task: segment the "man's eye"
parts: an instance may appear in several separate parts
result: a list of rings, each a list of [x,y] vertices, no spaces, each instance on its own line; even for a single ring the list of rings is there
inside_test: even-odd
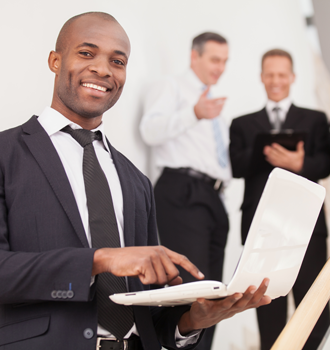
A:
[[[119,65],[124,65],[124,63],[120,60],[113,60],[113,62]]]
[[[80,54],[87,57],[91,57],[91,54],[88,52],[82,51],[78,53],[80,53]]]

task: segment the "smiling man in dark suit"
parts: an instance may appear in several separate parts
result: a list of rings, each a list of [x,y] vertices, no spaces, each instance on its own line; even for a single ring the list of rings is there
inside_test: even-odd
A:
[[[327,177],[330,172],[330,160],[328,146],[329,133],[327,120],[324,113],[294,106],[289,95],[291,85],[295,80],[292,58],[288,52],[279,49],[275,49],[265,53],[262,59],[262,67],[261,78],[267,94],[268,100],[265,108],[260,111],[234,119],[230,129],[230,155],[232,164],[233,176],[237,178],[244,178],[245,182],[244,200],[242,206],[242,222],[241,226],[242,242],[244,243],[257,206],[269,174],[274,167],[278,167],[289,170],[316,182],[320,179]],[[313,235],[293,291],[296,306],[298,305],[306,293],[326,261],[326,241],[327,231],[324,212],[322,209],[314,230]],[[291,129],[307,132],[307,137],[305,143],[301,141],[297,145],[295,151],[290,151],[276,143],[264,147],[263,152],[265,156],[266,165],[259,169],[251,169],[250,165],[254,141],[257,134],[274,130],[279,131],[286,129]],[[262,350],[269,350],[286,323],[287,309],[287,298],[283,297],[275,300],[269,305],[261,307],[257,311]],[[326,307],[304,348],[305,349],[316,350],[329,325],[329,311]]]
[[[156,350],[163,346],[169,349],[191,349],[198,343],[203,329],[246,309],[270,303],[270,299],[264,296],[268,283],[267,278],[258,289],[252,286],[243,294],[237,293],[218,302],[201,299],[189,306],[170,308],[128,307],[113,304],[107,296],[116,292],[150,289],[150,284],[177,284],[182,282],[175,264],[179,265],[201,280],[204,275],[185,257],[158,245],[153,194],[149,180],[132,165],[124,156],[114,149],[103,134],[102,114],[114,105],[120,96],[126,79],[126,68],[130,52],[130,42],[124,30],[113,17],[105,13],[92,12],[76,16],[67,21],[59,35],[55,50],[49,54],[49,67],[55,75],[54,93],[51,108],[47,107],[39,117],[34,116],[23,125],[0,133],[0,349],[12,350],[77,349],[81,350],[134,349]]]

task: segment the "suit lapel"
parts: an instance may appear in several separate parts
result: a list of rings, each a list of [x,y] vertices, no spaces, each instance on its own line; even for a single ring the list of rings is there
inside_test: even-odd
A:
[[[302,118],[301,112],[300,112],[299,108],[292,104],[290,107],[285,119],[285,121],[282,126],[282,129],[291,129],[295,128],[297,124],[301,124]]]
[[[254,119],[254,123],[256,124],[257,128],[263,131],[269,131],[272,129],[272,125],[270,123],[268,115],[265,108],[263,108],[263,109],[256,113],[255,112]]]
[[[124,232],[125,246],[135,246],[135,195],[134,186],[131,178],[130,173],[127,168],[127,163],[125,162],[123,157],[119,155],[118,151],[114,149],[108,140],[107,140],[111,153],[112,158],[114,162],[119,178],[122,190],[123,196],[124,225]]]
[[[74,229],[81,241],[84,247],[89,247],[78,209],[70,184],[60,159],[48,135],[37,120],[36,116],[33,116],[28,122],[22,125],[24,133],[22,137],[27,146],[39,165],[62,206],[72,224]]]

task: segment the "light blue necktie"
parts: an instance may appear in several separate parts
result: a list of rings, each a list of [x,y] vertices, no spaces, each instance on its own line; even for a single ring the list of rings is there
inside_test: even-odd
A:
[[[215,119],[212,119],[212,124],[214,136],[216,144],[216,150],[217,154],[218,162],[222,168],[226,167],[228,163],[228,156],[226,146],[225,146],[219,123],[216,117]],[[211,97],[210,91],[207,95],[208,98],[212,98]],[[203,89],[204,90],[206,89],[206,85]]]
[[[213,130],[216,143],[216,149],[218,160],[219,163],[222,168],[226,167],[228,163],[228,159],[227,150],[224,144],[223,138],[221,132],[220,126],[218,121],[215,117],[212,121]]]

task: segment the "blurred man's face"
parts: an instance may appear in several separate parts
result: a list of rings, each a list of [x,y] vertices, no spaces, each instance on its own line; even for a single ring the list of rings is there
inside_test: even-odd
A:
[[[203,54],[202,52],[201,56],[196,50],[192,50],[191,57],[191,67],[199,79],[206,85],[212,85],[216,84],[222,73],[224,72],[226,63],[228,59],[228,45],[219,43],[214,41],[207,41],[204,46]]]
[[[265,87],[266,92],[269,99],[275,102],[278,102],[289,96],[290,88],[291,84],[295,81],[295,76],[292,70],[292,66],[290,61],[287,57],[277,56],[270,56],[265,59],[263,63],[262,68],[261,79]]]

